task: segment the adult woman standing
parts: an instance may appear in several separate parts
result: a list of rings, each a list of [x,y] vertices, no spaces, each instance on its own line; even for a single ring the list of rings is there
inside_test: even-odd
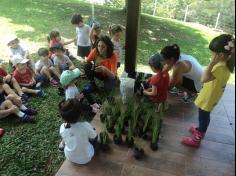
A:
[[[172,75],[170,79],[170,83],[169,88],[170,90],[175,87],[187,92],[188,94],[183,97],[184,102],[191,102],[202,87],[201,76],[203,73],[203,68],[195,58],[189,55],[185,55],[181,53],[179,46],[176,44],[173,45],[164,47],[161,51],[161,55],[162,55],[167,66],[166,68],[168,71],[172,69],[173,71]]]
[[[89,80],[90,80],[93,87],[96,87],[95,81],[95,77],[96,78],[103,81],[105,90],[111,90],[115,87],[115,83],[116,83],[115,79],[117,72],[117,57],[115,53],[113,51],[114,47],[113,44],[108,36],[103,36],[98,40],[96,48],[93,49],[86,60],[86,63],[84,67],[85,73]]]

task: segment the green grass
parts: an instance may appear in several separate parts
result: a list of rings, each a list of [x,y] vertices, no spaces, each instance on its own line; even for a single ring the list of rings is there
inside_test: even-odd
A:
[[[60,166],[64,159],[63,155],[57,152],[57,147],[60,140],[59,133],[59,127],[62,122],[57,111],[58,102],[63,98],[58,96],[55,88],[46,88],[47,97],[43,99],[39,98],[33,98],[31,106],[37,109],[40,113],[37,117],[37,124],[25,124],[21,123],[15,118],[9,118],[0,121],[0,127],[4,128],[6,132],[5,136],[0,139],[0,175],[25,175],[36,176],[54,175]],[[0,0],[0,21],[1,25],[0,32],[0,58],[3,62],[8,60],[7,54],[4,50],[6,46],[5,42],[5,37],[8,33],[15,32],[22,42],[28,46],[35,59],[37,50],[40,47],[48,45],[46,39],[47,34],[54,29],[59,29],[64,37],[67,39],[74,37],[74,29],[70,22],[71,14],[80,13],[85,17],[85,22],[91,15],[91,8],[88,4],[74,0],[68,0],[65,2],[61,0]],[[200,30],[176,21],[160,18],[156,18],[146,15],[142,15],[139,38],[138,61],[138,70],[146,70],[150,71],[147,65],[147,60],[149,56],[158,51],[166,45],[175,43],[179,44],[183,53],[189,54],[195,56],[201,64],[207,65],[210,58],[210,53],[208,49],[208,43],[217,34],[204,30]],[[100,6],[96,6],[95,13],[97,19],[103,27],[103,32],[106,33],[110,24],[117,23],[124,25],[126,16],[119,10]],[[70,47],[75,50],[73,46]]]

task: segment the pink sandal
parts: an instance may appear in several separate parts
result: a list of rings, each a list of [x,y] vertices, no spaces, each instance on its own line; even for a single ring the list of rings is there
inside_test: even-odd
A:
[[[205,133],[203,133],[199,131],[196,129],[195,128],[196,132],[191,136],[193,137],[184,137],[182,140],[182,144],[192,147],[199,148],[201,143],[202,138],[204,137]]]

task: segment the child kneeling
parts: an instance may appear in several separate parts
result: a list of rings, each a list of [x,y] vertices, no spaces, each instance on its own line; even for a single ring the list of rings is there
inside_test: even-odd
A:
[[[143,93],[144,95],[149,97],[151,101],[158,104],[158,112],[160,110],[160,106],[159,105],[162,104],[164,105],[164,109],[167,110],[168,106],[166,101],[168,92],[169,80],[169,75],[167,71],[163,71],[163,64],[161,63],[162,59],[160,54],[154,54],[149,60],[149,64],[153,72],[157,74],[155,75],[153,75],[150,80],[147,84],[143,84],[143,86],[142,86],[144,90]]]
[[[97,137],[97,135],[95,131],[91,125],[87,122],[80,122],[81,107],[81,103],[76,99],[70,99],[68,100],[63,100],[63,101],[59,103],[59,108],[60,114],[65,122],[61,125],[60,130],[60,134],[62,137],[65,144],[64,152],[65,154],[66,159],[74,163],[81,164],[86,164],[91,161],[91,160],[95,153],[93,145],[89,142],[91,141],[89,140],[96,141]]]

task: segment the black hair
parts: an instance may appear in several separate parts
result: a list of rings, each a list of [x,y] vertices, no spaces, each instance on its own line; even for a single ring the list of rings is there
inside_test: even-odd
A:
[[[225,55],[228,59],[226,63],[227,66],[231,73],[235,72],[234,71],[235,65],[235,47],[235,40],[233,36],[228,34],[223,34],[215,38],[210,42],[209,47],[210,50],[215,53],[221,53],[225,54]],[[227,49],[224,47],[228,46],[229,42],[232,42],[234,46]]]
[[[79,119],[81,112],[81,107],[80,102],[76,99],[71,99],[67,100],[62,100],[59,104],[59,110],[60,114],[64,121],[70,124],[73,124],[79,121]]]
[[[83,22],[83,19],[81,15],[79,14],[75,14],[72,16],[71,23],[74,24],[80,24],[78,23]]]
[[[55,43],[50,49],[51,52],[55,52],[55,50],[62,50],[60,51],[65,52],[65,50],[62,44],[58,43]]]
[[[106,56],[107,58],[111,58],[113,54],[114,46],[111,40],[108,36],[101,36],[96,43],[97,43],[96,48],[97,46],[97,51],[100,55],[98,48],[98,44],[100,41],[104,42],[107,47],[107,51]]]
[[[167,46],[162,49],[161,52],[162,57],[166,60],[169,60],[173,57],[175,61],[178,61],[180,57],[180,49],[178,45],[176,44],[175,44],[171,46]]]
[[[114,24],[116,25],[111,25],[109,28],[109,32],[110,36],[114,35],[114,34],[119,32],[123,32],[122,26],[120,25],[118,25]]]
[[[49,55],[49,50],[46,48],[40,48],[38,51],[38,55],[44,57]]]
[[[160,54],[158,53],[159,54],[152,55],[149,60],[149,64],[152,68],[153,67],[158,70],[162,71],[164,66],[163,65],[161,62],[161,58],[162,59]]]
[[[51,31],[49,35],[49,36],[51,40],[56,38],[56,37],[60,36],[60,32],[58,31]]]

